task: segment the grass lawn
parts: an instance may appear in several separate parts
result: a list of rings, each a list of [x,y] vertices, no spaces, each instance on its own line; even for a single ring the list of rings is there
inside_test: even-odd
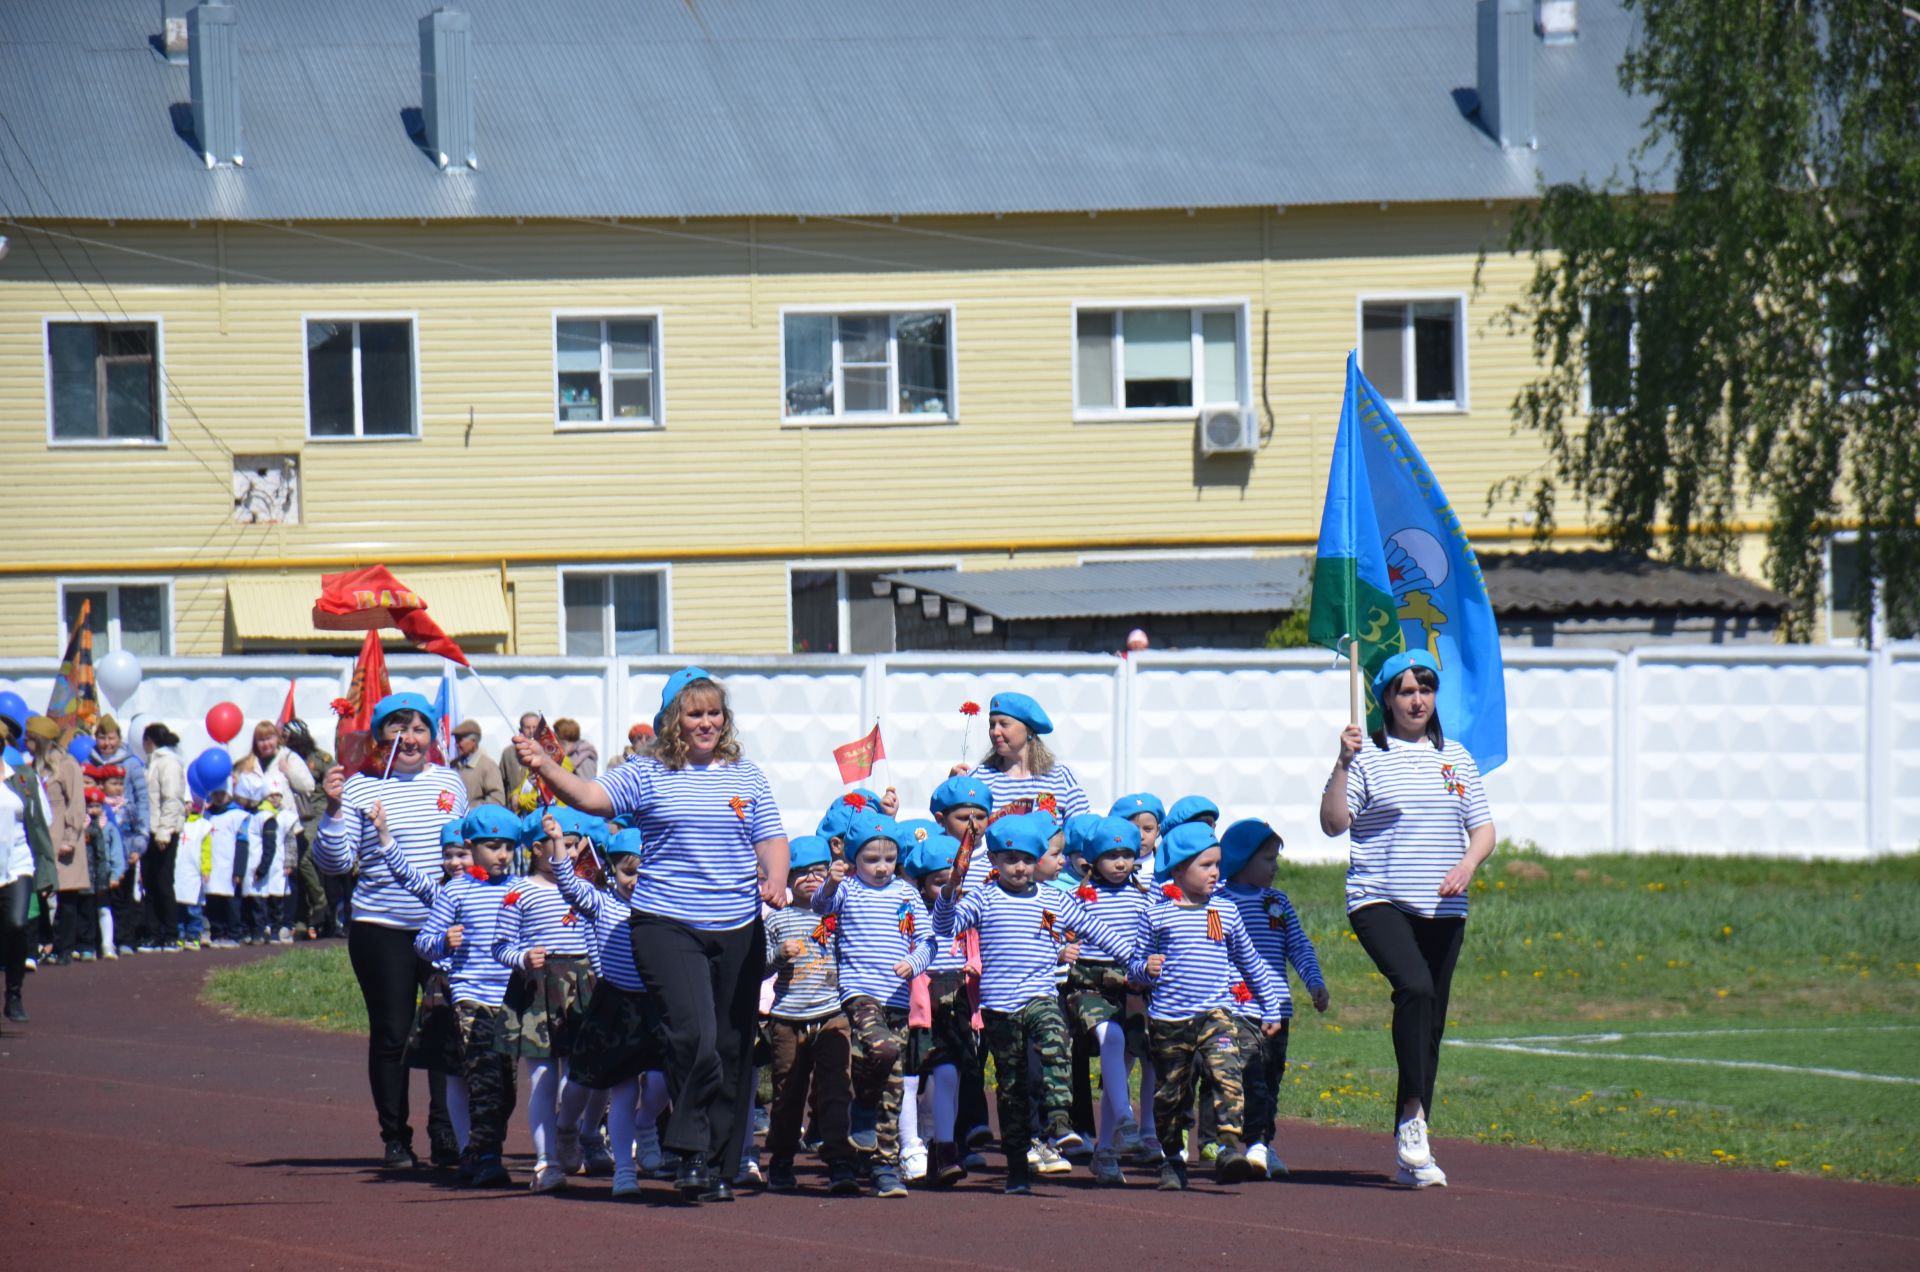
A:
[[[1476,879],[1465,948],[1456,973],[1434,1122],[1436,1135],[1906,1183],[1920,1179],[1920,856],[1840,863],[1658,856],[1551,858],[1503,847]],[[1340,868],[1283,866],[1280,874],[1320,952],[1334,1006],[1319,1017],[1299,992],[1283,1116],[1381,1130],[1384,1156],[1393,1084],[1387,988],[1345,925]],[[213,974],[205,996],[226,1009],[346,1032],[365,1031],[365,1017],[341,942],[329,942]]]

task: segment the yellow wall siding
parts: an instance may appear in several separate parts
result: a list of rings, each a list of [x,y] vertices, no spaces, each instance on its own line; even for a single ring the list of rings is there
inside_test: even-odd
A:
[[[672,571],[673,628],[672,641],[675,652],[749,654],[784,653],[792,650],[788,617],[788,576],[783,562],[750,562],[742,563],[685,563]]]

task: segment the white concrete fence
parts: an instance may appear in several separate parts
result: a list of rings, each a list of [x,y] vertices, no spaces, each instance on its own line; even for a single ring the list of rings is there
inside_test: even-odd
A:
[[[875,781],[896,785],[911,816],[962,753],[962,703],[1015,687],[1039,699],[1057,724],[1049,745],[1072,767],[1099,810],[1127,791],[1209,795],[1227,815],[1270,819],[1299,860],[1337,859],[1345,845],[1318,832],[1316,806],[1346,713],[1346,673],[1325,653],[1142,653],[1129,660],[1093,655],[902,654],[867,656],[580,658],[481,657],[477,661],[502,709],[576,718],[605,761],[618,754],[631,723],[652,718],[665,676],[696,660],[727,682],[749,755],[766,769],[791,831],[802,834],[841,788],[829,751],[881,721],[889,759]],[[1872,651],[1806,647],[1648,649],[1635,652],[1508,650],[1506,670],[1511,758],[1486,781],[1500,833],[1556,853],[1673,851],[1839,857],[1920,850],[1920,643]],[[229,750],[242,754],[255,720],[274,718],[294,677],[298,711],[325,745],[332,737],[331,699],[343,693],[352,665],[346,657],[147,658],[142,686],[116,713],[134,743],[147,721],[163,720],[179,733],[188,759],[210,744],[201,722],[212,704],[233,700],[250,721]],[[14,689],[36,708],[47,700],[57,660],[0,660],[0,689]],[[483,724],[485,749],[497,755],[511,727],[462,672],[461,713]],[[441,661],[418,655],[389,656],[394,687],[435,694]],[[986,751],[984,715],[972,723],[969,758]]]

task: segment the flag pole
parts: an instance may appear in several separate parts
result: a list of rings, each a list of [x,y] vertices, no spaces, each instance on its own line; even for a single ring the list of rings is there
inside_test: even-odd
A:
[[[1350,723],[1356,727],[1362,727],[1365,714],[1363,686],[1360,674],[1360,651],[1358,639],[1352,639],[1348,646],[1350,703]]]

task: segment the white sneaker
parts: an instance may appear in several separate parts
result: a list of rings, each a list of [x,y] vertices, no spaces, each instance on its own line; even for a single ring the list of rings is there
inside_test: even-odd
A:
[[[1123,1157],[1131,1156],[1140,1150],[1140,1129],[1136,1120],[1128,1116],[1119,1121],[1115,1128],[1111,1143],[1111,1149],[1117,1155]]]
[[[614,1174],[611,1195],[615,1197],[626,1197],[640,1194],[641,1187],[636,1170],[632,1167],[617,1167]]]
[[[913,1148],[902,1152],[900,1160],[900,1172],[902,1179],[909,1183],[921,1182],[926,1178],[929,1162],[928,1151],[924,1148]]]
[[[1247,1148],[1245,1156],[1250,1166],[1264,1176],[1270,1177],[1269,1169],[1270,1155],[1265,1145],[1257,1143]]]
[[[1417,1189],[1423,1189],[1433,1187],[1446,1187],[1448,1183],[1447,1177],[1435,1162],[1430,1161],[1425,1167],[1411,1168],[1399,1163],[1394,1181],[1400,1185]]]
[[[747,1156],[742,1158],[733,1183],[737,1186],[765,1187],[765,1178],[757,1157]]]
[[[1400,1165],[1411,1170],[1417,1170],[1432,1164],[1432,1156],[1427,1137],[1427,1125],[1423,1118],[1413,1117],[1400,1122],[1396,1131],[1397,1159]]]
[[[583,1173],[585,1164],[584,1156],[577,1127],[560,1128],[557,1133],[558,1167],[565,1176]]]
[[[1029,1149],[1028,1157],[1029,1165],[1039,1174],[1046,1175],[1069,1174],[1073,1168],[1071,1163],[1050,1143],[1042,1142]]]
[[[650,1175],[655,1174],[661,1169],[663,1157],[657,1129],[653,1124],[637,1129],[635,1146],[635,1161],[639,1171]]]
[[[558,1166],[542,1162],[537,1164],[529,1186],[531,1191],[537,1193],[549,1193],[561,1190],[566,1186],[566,1176]]]

